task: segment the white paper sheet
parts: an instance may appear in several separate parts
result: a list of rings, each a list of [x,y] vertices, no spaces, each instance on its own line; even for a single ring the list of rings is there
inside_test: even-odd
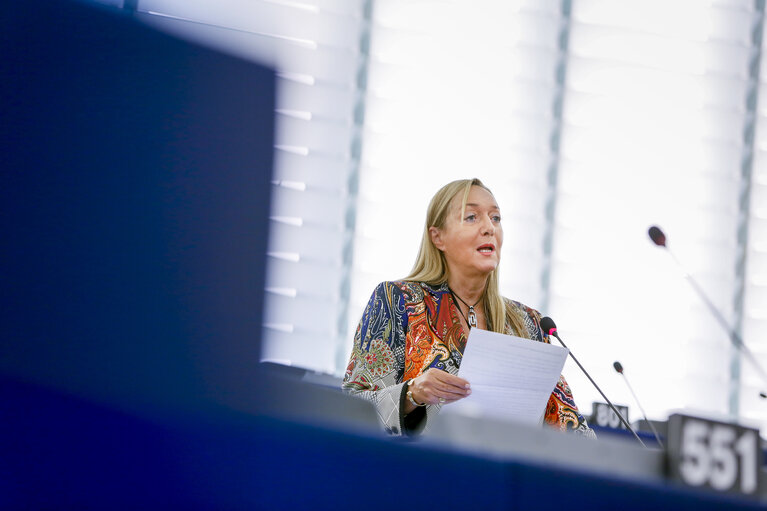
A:
[[[549,397],[558,381],[569,351],[562,347],[473,328],[470,332],[458,375],[471,383],[472,394],[466,398],[442,407],[441,413],[458,413],[466,415],[490,417],[531,424],[541,424]]]

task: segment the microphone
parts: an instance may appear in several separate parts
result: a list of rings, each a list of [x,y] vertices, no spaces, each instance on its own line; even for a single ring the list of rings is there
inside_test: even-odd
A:
[[[623,371],[623,366],[619,361],[615,361],[613,365],[614,369],[623,376],[624,380],[642,413],[645,420],[649,425],[652,430],[657,442],[661,448],[665,448],[658,433],[654,425],[649,420],[635,393]]]
[[[666,247],[666,239],[665,235],[661,229],[656,226],[650,226],[648,233],[651,239],[655,244],[659,246]]]
[[[655,245],[665,248],[667,252],[680,269],[687,280],[707,307],[709,311],[727,333],[733,345],[741,351],[757,371],[765,383],[767,383],[767,375],[753,354],[743,342],[736,330],[730,326],[722,314],[714,305],[691,275],[687,273],[680,262],[666,245],[666,237],[662,230],[656,226],[651,226],[648,231],[649,236]]]
[[[548,316],[542,318],[540,324],[542,329],[550,335],[554,336],[564,348],[568,350],[570,356],[605,400],[617,416],[643,447],[648,448],[645,444],[626,420],[602,391],[586,370],[580,363],[558,335],[556,326],[553,320]]]

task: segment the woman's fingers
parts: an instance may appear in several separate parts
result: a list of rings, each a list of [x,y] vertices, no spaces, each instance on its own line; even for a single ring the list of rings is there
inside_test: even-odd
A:
[[[430,404],[442,404],[451,403],[470,395],[471,391],[469,382],[464,379],[441,370],[433,369],[424,373],[414,380],[412,388],[414,397],[417,397],[419,402]]]
[[[434,384],[433,388],[434,392],[440,393],[444,397],[448,397],[448,395],[453,395],[463,397],[470,394],[470,389],[463,387],[450,386],[437,384]]]
[[[438,371],[431,370],[426,373],[432,372],[434,377],[433,385],[436,392],[446,394],[440,397],[449,398],[456,396],[459,398],[464,397],[470,394],[470,383],[464,379],[448,373],[444,371]]]
[[[470,385],[468,381],[464,379],[446,372],[444,371],[433,371],[435,379],[442,384],[450,387],[454,387],[460,389],[466,390],[470,389]]]

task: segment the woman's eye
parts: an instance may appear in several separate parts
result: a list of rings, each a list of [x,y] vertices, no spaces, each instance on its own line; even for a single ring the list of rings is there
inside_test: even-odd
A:
[[[474,214],[470,214],[465,217],[465,221],[473,221],[476,219],[476,215]]]
[[[493,222],[500,223],[501,221],[501,217],[498,215],[493,215],[492,218]]]

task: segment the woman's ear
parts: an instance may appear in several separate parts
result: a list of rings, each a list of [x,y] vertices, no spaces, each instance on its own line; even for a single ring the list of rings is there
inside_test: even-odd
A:
[[[442,251],[444,246],[444,244],[441,236],[441,232],[439,228],[431,226],[429,230],[430,237],[432,242],[436,248]]]

